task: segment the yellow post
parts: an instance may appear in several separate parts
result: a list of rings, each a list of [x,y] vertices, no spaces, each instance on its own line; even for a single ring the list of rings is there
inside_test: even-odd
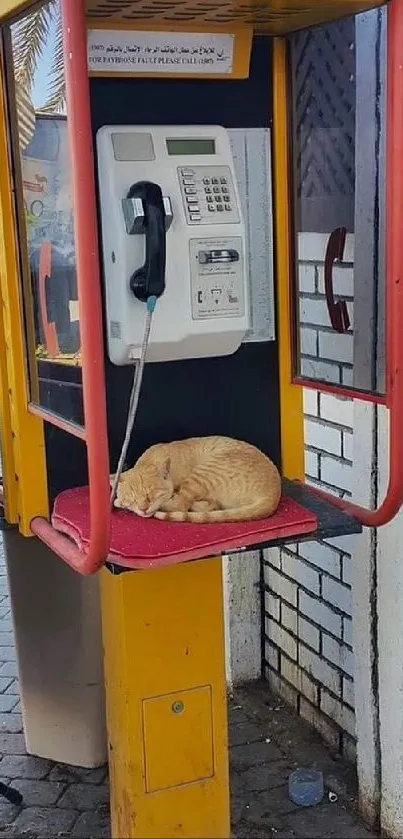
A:
[[[300,386],[292,383],[292,321],[291,298],[292,269],[290,251],[291,232],[292,196],[290,181],[289,112],[287,73],[286,42],[282,39],[276,38],[274,42],[273,59],[273,112],[275,211],[275,228],[277,263],[276,287],[277,295],[280,402],[281,443],[282,475],[292,479],[304,479],[304,442],[303,391]]]
[[[101,580],[112,825],[112,837],[151,839],[230,837],[228,756],[222,570],[221,557],[176,565],[156,570],[124,573],[115,576],[105,569],[101,574]]]

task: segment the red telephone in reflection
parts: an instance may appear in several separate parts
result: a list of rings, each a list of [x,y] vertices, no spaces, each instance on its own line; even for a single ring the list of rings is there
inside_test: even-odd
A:
[[[334,297],[333,282],[333,266],[336,261],[341,262],[343,258],[347,231],[345,227],[335,228],[331,234],[328,241],[325,258],[324,274],[325,284],[325,294],[330,320],[333,328],[340,333],[344,333],[350,328],[350,321],[346,301],[336,301]]]
[[[47,241],[42,244],[40,251],[39,270],[39,289],[40,309],[46,349],[50,357],[58,357],[60,350],[55,323],[49,321],[47,308],[46,295],[46,282],[51,276],[52,250],[51,242]]]

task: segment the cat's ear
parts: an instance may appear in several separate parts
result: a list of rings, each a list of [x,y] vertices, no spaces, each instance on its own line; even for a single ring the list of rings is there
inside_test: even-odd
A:
[[[169,476],[171,467],[171,459],[169,456],[165,461],[162,467],[161,471],[163,479],[165,479]]]

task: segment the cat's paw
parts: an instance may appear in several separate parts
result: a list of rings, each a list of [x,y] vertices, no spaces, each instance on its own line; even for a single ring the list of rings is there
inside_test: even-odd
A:
[[[205,500],[199,500],[193,502],[190,508],[192,512],[205,512],[215,510],[217,509],[217,505],[213,501]]]
[[[177,511],[178,508],[176,498],[174,495],[173,497],[169,499],[160,505],[159,510],[163,512],[172,512]]]
[[[167,501],[162,504],[159,510],[166,512],[186,512],[190,509],[189,505],[189,501],[185,498],[178,492],[177,492]]]

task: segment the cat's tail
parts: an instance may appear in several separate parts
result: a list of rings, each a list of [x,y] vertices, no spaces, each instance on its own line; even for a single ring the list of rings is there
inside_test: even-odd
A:
[[[268,503],[262,504],[262,502],[243,506],[239,508],[196,512],[190,511],[175,511],[169,512],[157,511],[153,516],[160,520],[179,522],[208,523],[218,523],[248,521],[263,519],[275,513],[280,500],[280,495],[273,498],[272,503]]]

